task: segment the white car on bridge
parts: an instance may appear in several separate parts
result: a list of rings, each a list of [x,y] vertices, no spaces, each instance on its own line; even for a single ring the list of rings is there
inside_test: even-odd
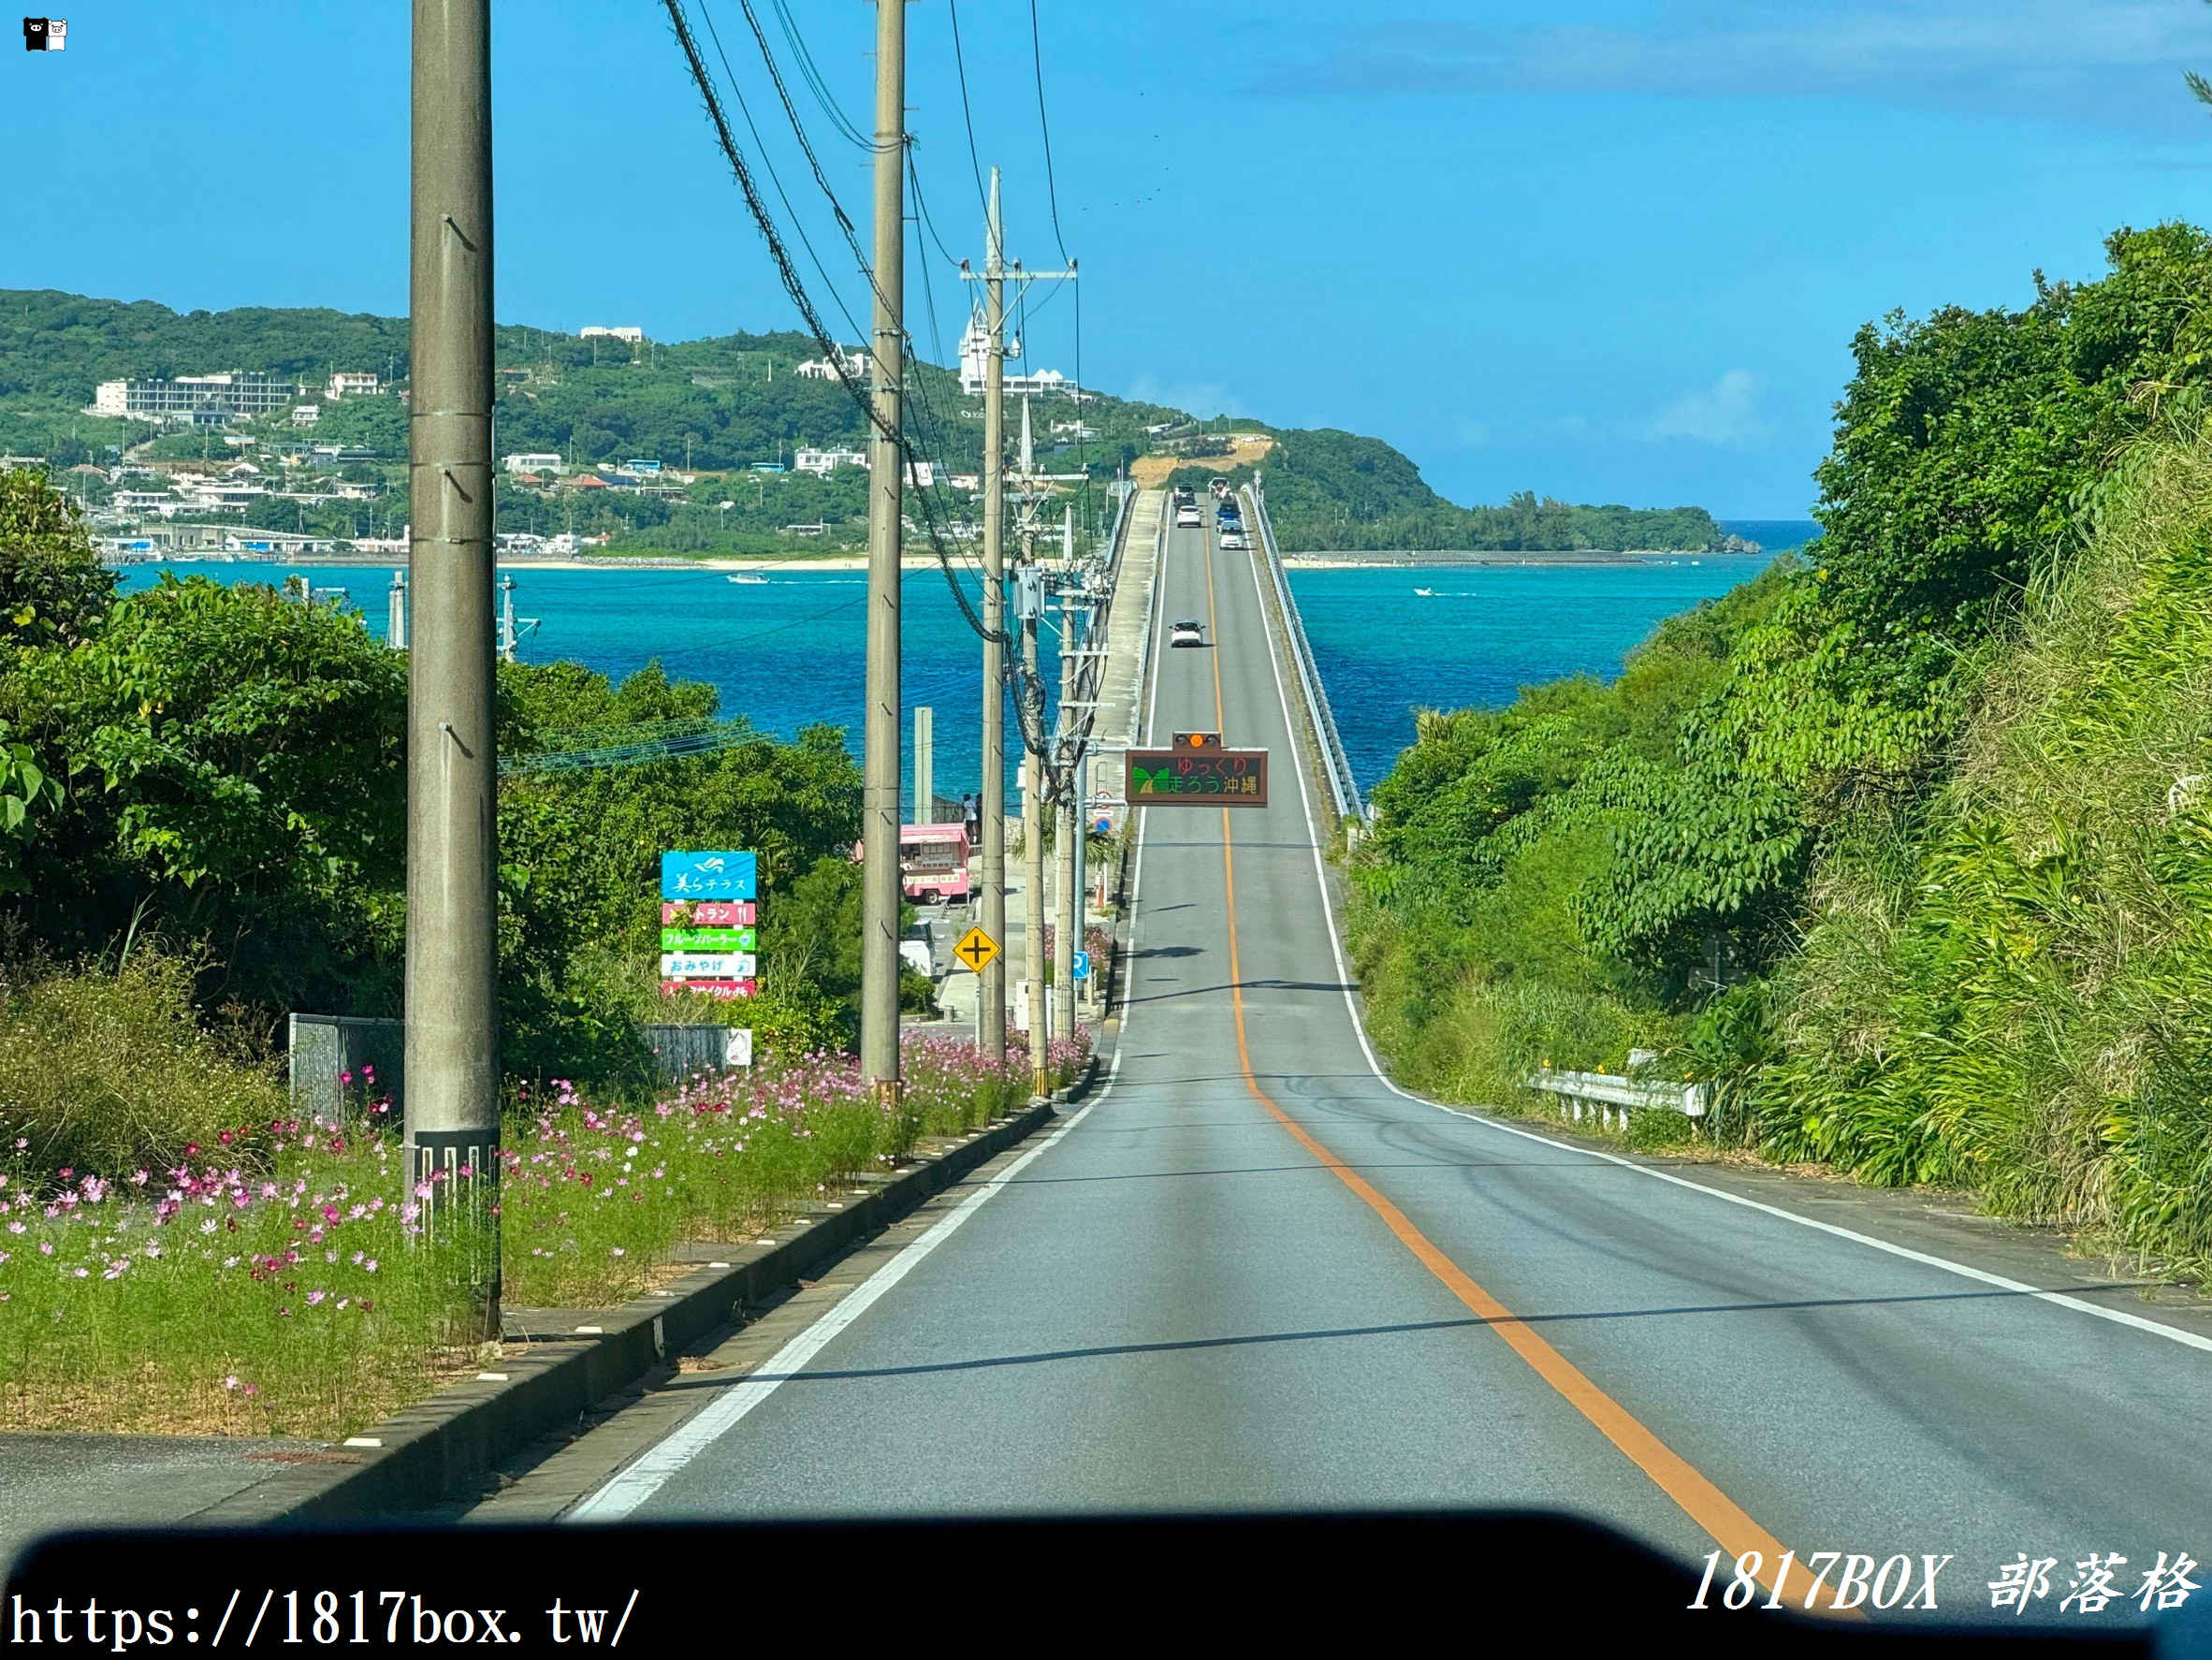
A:
[[[1204,626],[1200,620],[1186,619],[1174,620],[1170,624],[1170,647],[1201,647],[1205,646]]]

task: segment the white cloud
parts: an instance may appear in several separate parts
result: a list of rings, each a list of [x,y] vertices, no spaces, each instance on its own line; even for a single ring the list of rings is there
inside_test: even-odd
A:
[[[1731,369],[1723,373],[1710,387],[1687,393],[1669,403],[1642,427],[1640,435],[1652,439],[1680,439],[1729,447],[1745,448],[1767,436],[1770,430],[1759,408],[1765,382],[1748,369]]]
[[[1566,24],[1517,30],[1444,19],[1403,18],[1358,24],[1303,62],[1279,62],[1255,80],[1256,93],[1353,95],[1572,93],[1721,98],[1853,97],[1886,104],[2053,117],[2201,134],[2205,113],[2180,83],[2184,69],[2212,70],[2212,9],[2183,0],[2007,0],[2001,5],[1947,0],[1863,0],[1825,9],[1780,0],[1708,0],[1669,8],[1647,29]]]

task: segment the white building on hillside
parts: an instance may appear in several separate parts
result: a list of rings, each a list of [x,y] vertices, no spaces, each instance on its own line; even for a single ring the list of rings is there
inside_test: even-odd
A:
[[[872,371],[872,357],[862,348],[849,348],[837,343],[835,348],[836,359],[826,357],[799,363],[794,371],[803,377],[827,381],[836,379],[840,366],[847,377],[865,382],[870,378]]]
[[[336,400],[345,396],[377,396],[380,390],[380,379],[375,373],[364,371],[336,371],[329,376],[325,392],[326,400]]]
[[[868,458],[866,452],[851,449],[801,447],[795,451],[793,465],[799,472],[826,475],[841,465],[866,468],[868,464]]]
[[[981,305],[974,310],[960,343],[960,379],[963,395],[980,396],[984,392],[987,374],[989,334]],[[1076,392],[1075,385],[1058,371],[1047,369],[1026,374],[1003,373],[1002,384],[1005,393],[1067,394]],[[1023,345],[1018,336],[1006,343],[1006,357],[1020,357]]]
[[[179,424],[221,425],[236,417],[264,415],[296,400],[300,389],[296,384],[248,371],[232,371],[170,379],[120,380],[99,383],[91,415]]]
[[[633,344],[643,342],[646,337],[641,326],[584,326],[580,330],[580,337],[585,339],[599,338],[611,338]]]

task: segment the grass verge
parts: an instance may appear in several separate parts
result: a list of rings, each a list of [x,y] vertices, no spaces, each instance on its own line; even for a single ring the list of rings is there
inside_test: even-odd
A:
[[[216,1131],[168,1170],[111,1175],[36,1166],[27,1136],[0,1150],[0,1429],[255,1434],[335,1439],[387,1415],[473,1366],[486,1351],[456,1341],[470,1239],[430,1237],[423,1229],[425,1192],[406,1190],[398,1141],[372,1106],[342,1127],[280,1119]],[[905,1099],[895,1114],[874,1106],[849,1057],[808,1056],[751,1071],[691,1079],[644,1111],[600,1110],[565,1085],[537,1102],[518,1101],[507,1123],[501,1196],[502,1261],[506,1301],[517,1305],[607,1307],[646,1288],[679,1245],[744,1239],[823,1193],[831,1183],[899,1159],[924,1136],[966,1133],[1026,1098],[1026,1058],[994,1068],[968,1045],[933,1037],[908,1041]],[[1088,1036],[1053,1047],[1055,1081],[1071,1080],[1088,1055]]]

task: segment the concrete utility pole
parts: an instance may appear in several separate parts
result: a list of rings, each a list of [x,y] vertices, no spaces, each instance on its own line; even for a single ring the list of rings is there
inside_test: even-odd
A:
[[[861,1060],[863,1075],[885,1108],[895,1107],[900,1088],[898,981],[900,750],[900,587],[902,455],[904,76],[906,0],[876,0],[877,19],[874,227],[873,430],[870,443],[869,548],[864,769],[863,928]]]
[[[1078,660],[1074,633],[1075,609],[1066,590],[1060,595],[1060,760],[1071,786],[1064,791],[1055,816],[1057,866],[1056,882],[1059,916],[1053,959],[1054,984],[1052,1027],[1055,1036],[1070,1036],[1074,1028],[1073,955],[1081,930],[1082,899],[1079,892],[1075,845],[1080,830],[1073,786],[1081,772],[1075,761],[1078,740],[1073,736],[1074,716],[1069,706],[1075,695]]]
[[[467,1205],[480,1216],[488,1246],[473,1263],[479,1338],[499,1332],[498,1223],[490,1205],[499,1170],[499,1056],[496,989],[496,777],[493,716],[492,221],[489,0],[415,0],[413,15],[411,267],[410,571],[417,605],[410,652],[404,1122],[410,1184],[432,1180],[431,1220]]]
[[[1076,270],[1032,272],[1006,269],[999,205],[999,171],[994,167],[988,208],[984,283],[986,353],[982,486],[984,500],[983,850],[979,925],[1005,947],[1004,826],[1004,648],[992,636],[1004,635],[1004,551],[1006,483],[1004,412],[1005,283],[1074,279]],[[1026,890],[1026,983],[1034,1089],[1042,1096],[1049,1085],[1044,1053],[1050,1030],[1044,986],[1043,794],[1041,765],[1024,741],[1021,770]],[[1017,567],[1023,678],[1014,694],[1023,698],[1036,673],[1041,587],[1035,560],[1036,474],[1028,398],[1024,394],[1018,473],[1022,493],[1022,555]],[[979,1044],[994,1058],[1004,1059],[1008,952],[985,972],[979,1001]]]
[[[517,629],[514,606],[515,581],[510,574],[500,577],[496,584],[500,601],[498,629],[498,655],[502,661],[516,662]]]
[[[395,571],[387,594],[387,645],[396,649],[405,649],[407,645],[407,601],[406,572]]]
[[[1026,902],[1026,1002],[1029,1021],[1028,1036],[1034,1094],[1041,1098],[1050,1093],[1045,1049],[1051,1035],[1046,1006],[1045,906],[1043,884],[1044,794],[1041,762],[1033,748],[1025,741],[1022,770]],[[1025,686],[1036,684],[1041,586],[1035,564],[1033,539],[1026,537],[1021,625]]]
[[[999,202],[999,168],[992,167],[986,239],[985,296],[987,339],[982,473],[983,502],[983,644],[982,746],[980,926],[1003,950],[984,969],[979,988],[979,1044],[985,1058],[1003,1063],[1006,1044],[1006,918],[1004,719],[1006,689],[1004,577],[1004,517],[1005,473],[1003,406],[1004,342],[1003,249]]]
[[[934,711],[931,706],[918,706],[914,711],[914,823],[919,823],[934,822]]]

